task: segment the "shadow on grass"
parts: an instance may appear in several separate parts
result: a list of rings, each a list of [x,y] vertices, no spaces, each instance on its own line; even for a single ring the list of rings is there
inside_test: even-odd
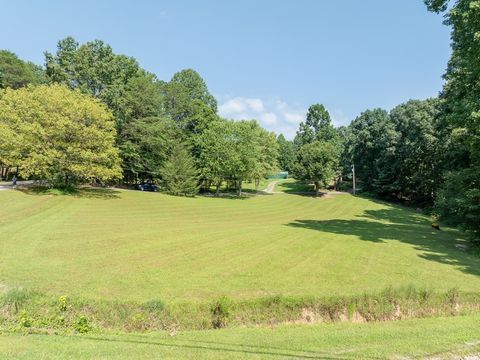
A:
[[[314,192],[313,185],[307,183],[302,181],[296,180],[294,181],[289,181],[281,182],[277,184],[277,187],[280,187],[284,192],[289,193],[310,193],[314,194]]]
[[[317,197],[319,198],[327,194],[321,191],[317,194],[314,190],[314,185],[298,180],[293,181],[295,182],[282,182],[277,185],[278,189],[279,190],[285,193],[309,197]]]
[[[321,220],[300,219],[287,224],[288,226],[344,235],[353,235],[364,241],[379,243],[385,243],[389,241],[398,241],[412,245],[416,250],[423,252],[417,256],[427,260],[458,267],[463,272],[480,276],[480,257],[473,255],[455,248],[455,240],[463,241],[463,239],[453,239],[446,234],[452,230],[444,230],[438,231],[431,228],[431,223],[423,216],[407,209],[398,206],[387,209],[377,210],[367,210],[356,219],[348,220],[341,219]]]
[[[249,192],[246,193],[242,191],[242,195],[240,196],[239,197],[237,193],[231,192],[222,192],[217,196],[213,193],[206,192],[204,193],[199,193],[198,196],[217,199],[241,200],[246,200],[254,197],[257,194],[247,193]]]
[[[120,198],[120,192],[112,189],[98,188],[83,187],[77,188],[72,187],[62,188],[52,188],[40,186],[31,186],[27,187],[22,187],[17,189],[27,195],[41,195],[64,196],[71,196],[79,198],[104,199],[116,199]]]
[[[274,194],[261,190],[247,189],[243,189],[241,197],[236,190],[228,191],[224,191],[220,192],[218,196],[215,196],[215,191],[207,192],[202,192],[198,194],[200,196],[219,199],[243,200],[249,199],[259,195],[272,195]]]
[[[210,342],[183,340],[173,338],[171,342],[165,341],[158,341],[147,339],[118,339],[101,337],[81,336],[82,339],[97,341],[147,345],[152,345],[161,347],[211,351],[223,353],[227,356],[228,353],[239,353],[247,355],[258,355],[268,357],[272,357],[302,359],[348,359],[348,358],[330,355],[323,352],[299,351],[274,347],[259,346]],[[188,343],[193,342],[197,344]]]

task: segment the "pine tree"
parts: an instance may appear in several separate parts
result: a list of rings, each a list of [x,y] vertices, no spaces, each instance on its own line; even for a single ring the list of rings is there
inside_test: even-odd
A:
[[[177,144],[173,149],[172,154],[166,162],[161,170],[161,174],[165,191],[174,195],[194,196],[198,191],[198,172],[195,167],[193,158],[183,144]]]

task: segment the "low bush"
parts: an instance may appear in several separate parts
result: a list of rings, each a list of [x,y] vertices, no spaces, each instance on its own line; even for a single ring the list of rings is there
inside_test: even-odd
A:
[[[74,327],[77,332],[82,334],[87,333],[92,330],[92,327],[87,317],[83,315],[79,316],[78,316],[75,321]]]

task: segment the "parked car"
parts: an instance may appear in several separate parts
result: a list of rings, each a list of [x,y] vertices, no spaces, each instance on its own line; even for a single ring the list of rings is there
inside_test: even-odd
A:
[[[139,184],[135,185],[135,188],[136,190],[145,191],[157,192],[158,191],[158,187],[156,185],[147,183],[142,183],[144,184]]]

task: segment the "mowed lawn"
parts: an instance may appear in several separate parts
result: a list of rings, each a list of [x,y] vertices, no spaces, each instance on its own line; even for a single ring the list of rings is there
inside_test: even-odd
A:
[[[390,358],[394,359],[418,357],[427,357],[431,359],[458,359],[457,355],[477,354],[480,349],[480,314],[467,316],[406,320],[391,322],[359,324],[351,323],[323,324],[307,326],[290,325],[273,328],[243,328],[219,330],[182,332],[173,337],[164,332],[147,334],[93,334],[73,336],[59,336],[7,334],[0,336],[0,357],[7,359],[243,359],[380,359]]]
[[[187,198],[131,191],[84,191],[77,195],[37,195],[8,190],[0,193],[0,284],[9,287],[33,288],[47,293],[100,299],[145,301],[155,299],[171,302],[208,301],[223,294],[238,299],[277,294],[299,296],[326,296],[338,294],[354,294],[410,285],[442,290],[455,287],[467,291],[480,291],[480,259],[454,246],[463,242],[458,231],[445,229],[438,231],[431,229],[429,219],[412,210],[345,194],[322,199],[293,194],[260,195],[246,199],[209,198],[205,197]]]

